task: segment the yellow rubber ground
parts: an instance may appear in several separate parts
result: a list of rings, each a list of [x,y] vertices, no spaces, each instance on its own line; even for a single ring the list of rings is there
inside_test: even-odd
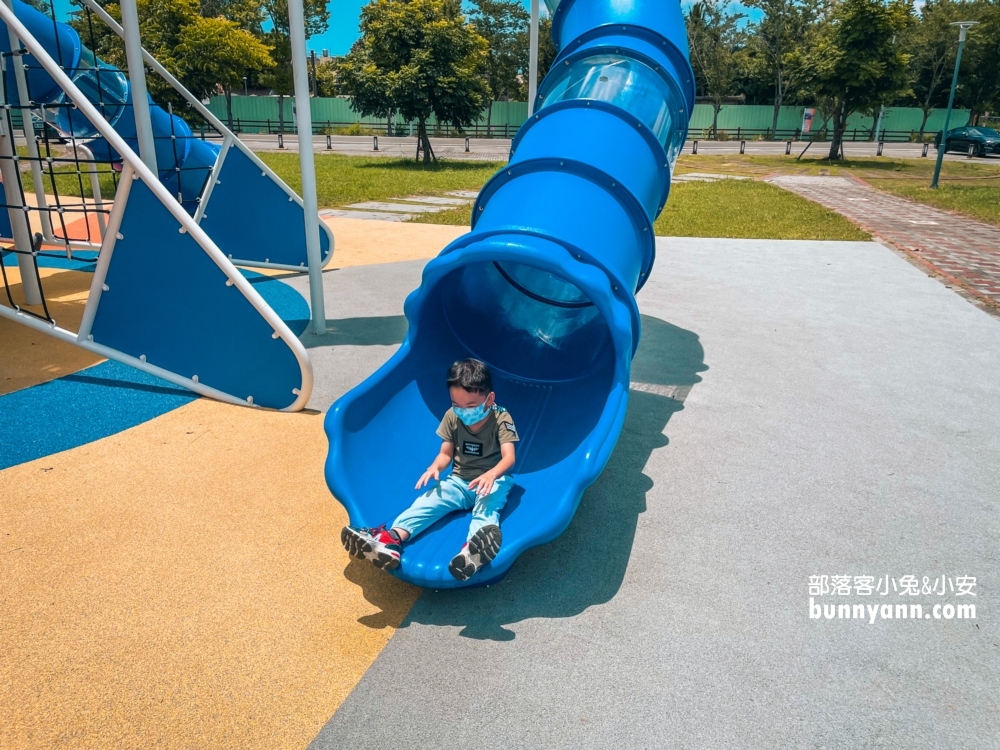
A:
[[[19,323],[0,317],[0,395],[58,378],[103,361],[101,357]],[[53,269],[39,269],[49,306],[49,313],[59,326],[72,331],[78,330],[93,274],[84,272]],[[18,268],[14,266],[5,269],[15,303],[24,305]],[[7,300],[0,283],[0,304],[6,304]],[[41,314],[39,305],[25,308]]]
[[[347,513],[330,495],[322,474],[327,446],[320,413],[289,414],[225,405],[202,398],[134,428],[75,449],[0,471],[0,748],[304,748],[352,690],[411,608],[420,591],[347,556],[338,540]],[[338,266],[432,257],[463,228],[335,220]],[[0,319],[0,384],[8,391],[45,381],[94,363],[86,352]],[[86,273],[45,270],[45,292],[66,298],[55,317],[72,329]]]
[[[0,605],[3,611],[0,657],[0,724],[5,748],[97,747],[304,748],[362,676],[415,601],[419,591],[360,562],[350,562],[338,539],[347,514],[331,497],[322,476],[326,447],[321,414],[287,414],[226,405],[202,399],[127,431],[87,445],[0,472]]]

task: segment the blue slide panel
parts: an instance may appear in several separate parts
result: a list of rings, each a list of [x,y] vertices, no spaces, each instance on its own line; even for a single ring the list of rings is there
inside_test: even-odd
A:
[[[294,201],[253,162],[239,149],[231,148],[226,154],[201,221],[202,225],[221,249],[233,258],[263,260],[273,263],[307,266],[303,250],[306,241],[302,207]],[[327,263],[332,249],[329,235],[321,226],[320,237],[321,266]],[[268,208],[267,213],[248,211],[246,197],[249,192],[255,195]]]
[[[227,285],[228,277],[187,233],[180,233],[180,224],[140,180],[133,182],[109,266],[92,331],[94,341],[186,377],[197,376],[200,383],[246,400],[250,396],[256,405],[279,409],[291,406],[302,387],[302,373],[295,355],[282,339],[273,337],[274,330],[235,286]]]
[[[535,115],[520,130],[509,165],[489,180],[474,205],[472,231],[451,244],[425,267],[421,285],[405,302],[409,333],[395,356],[370,378],[339,400],[328,413],[325,426],[330,442],[325,477],[334,496],[345,505],[353,525],[386,525],[417,497],[413,485],[437,452],[439,441],[433,431],[450,404],[444,373],[453,361],[472,355],[486,361],[493,371],[497,401],[511,412],[521,437],[512,474],[516,483],[501,519],[503,542],[498,556],[469,582],[456,581],[446,567],[465,541],[469,514],[453,514],[406,545],[396,576],[422,586],[438,588],[488,584],[501,578],[524,550],[552,539],[569,525],[583,493],[604,468],[621,431],[627,406],[631,364],[641,333],[635,295],[649,276],[654,260],[653,222],[668,198],[671,171],[684,139],[695,94],[679,0],[565,0],[550,3],[558,59],[540,86]]]

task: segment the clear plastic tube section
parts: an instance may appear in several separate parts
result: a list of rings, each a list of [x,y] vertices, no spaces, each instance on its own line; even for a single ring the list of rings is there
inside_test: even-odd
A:
[[[73,82],[93,105],[97,107],[109,124],[114,127],[127,108],[129,87],[126,75],[99,59],[86,47],[81,45],[80,60],[75,70],[68,71]],[[56,102],[59,106],[43,109],[45,119],[63,134],[76,138],[85,139],[97,137],[99,133],[90,121],[74,107],[66,94],[62,92]]]
[[[673,91],[661,75],[644,63],[622,55],[600,54],[586,57],[558,67],[547,77],[539,109],[565,100],[590,100],[606,102],[620,108],[645,124],[663,146],[672,165],[683,147],[683,128],[677,126],[674,115],[678,93]]]

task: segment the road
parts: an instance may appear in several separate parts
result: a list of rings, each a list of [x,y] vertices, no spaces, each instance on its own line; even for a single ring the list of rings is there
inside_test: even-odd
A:
[[[314,148],[319,155],[326,152],[353,155],[398,157],[416,155],[416,138],[378,136],[379,151],[373,151],[375,138],[371,136],[314,136]],[[436,155],[443,158],[491,161],[506,161],[511,145],[511,139],[469,139],[469,151],[465,152],[465,138],[432,138],[431,143]],[[698,140],[697,155],[734,155],[739,153],[741,141],[710,141]],[[745,154],[761,156],[784,156],[787,147],[786,142],[745,141]],[[883,156],[887,158],[922,158],[922,145],[914,143],[884,143]],[[277,134],[241,134],[241,139],[256,151],[279,151]],[[877,142],[845,142],[844,151],[847,157],[877,157]],[[959,160],[997,164],[1000,158],[992,157],[969,159],[965,155],[948,153],[945,158],[950,161]],[[298,152],[298,138],[294,135],[284,135],[283,139],[284,151]],[[816,143],[807,152],[808,157],[825,154],[828,148],[828,144]],[[790,156],[797,156],[807,147],[807,142],[794,141],[791,145]],[[689,155],[693,153],[694,141],[688,140],[682,154]],[[925,158],[934,159],[936,152],[931,145]]]

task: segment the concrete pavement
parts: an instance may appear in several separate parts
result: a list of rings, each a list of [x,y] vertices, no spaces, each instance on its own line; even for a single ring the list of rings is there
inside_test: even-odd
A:
[[[523,556],[505,580],[488,589],[425,593],[357,687],[312,743],[313,748],[379,748],[404,741],[422,749],[484,743],[503,748],[822,747],[996,748],[1000,721],[997,598],[1000,437],[1000,323],[877,243],[751,241],[660,238],[655,272],[639,296],[645,332],[632,375],[635,382],[678,386],[676,399],[634,389],[624,430],[610,463],[562,537]],[[373,269],[347,269],[327,274],[329,317],[346,322],[330,342],[314,342],[318,408],[389,356],[403,335],[402,300],[418,281],[420,261]],[[977,619],[811,619],[809,601],[810,576],[887,577],[887,594],[818,596],[819,603],[877,604],[977,604]],[[932,594],[904,597],[895,586],[906,577],[975,576],[977,597]]]

